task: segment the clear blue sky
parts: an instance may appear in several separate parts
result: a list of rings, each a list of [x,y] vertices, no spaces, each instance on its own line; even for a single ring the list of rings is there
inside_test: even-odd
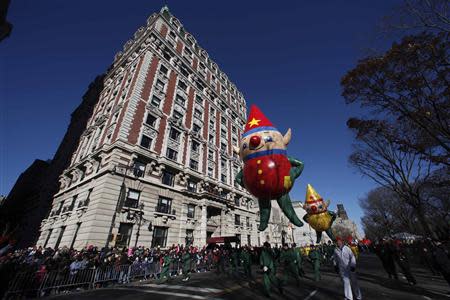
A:
[[[376,26],[384,15],[391,13],[395,1],[216,1],[56,1],[15,0],[11,4],[8,19],[14,26],[11,37],[0,43],[0,117],[0,194],[8,194],[18,175],[30,165],[35,158],[47,159],[52,157],[66,130],[72,112],[80,102],[82,96],[91,80],[106,70],[116,53],[141,25],[145,24],[147,17],[167,3],[172,12],[244,94],[248,104],[256,103],[282,132],[291,126],[294,137],[288,151],[305,163],[305,170],[291,193],[292,198],[304,201],[306,183],[311,183],[322,196],[332,200],[332,209],[338,203],[344,203],[351,218],[358,221],[362,213],[357,200],[375,185],[358,174],[347,164],[353,138],[346,126],[346,121],[350,116],[361,115],[359,108],[346,106],[340,94],[340,78],[362,58],[368,48],[384,49],[391,41],[377,39]]]

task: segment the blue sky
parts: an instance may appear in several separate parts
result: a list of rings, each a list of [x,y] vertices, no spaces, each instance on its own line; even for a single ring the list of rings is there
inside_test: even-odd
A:
[[[352,134],[346,127],[348,117],[365,114],[359,108],[347,106],[341,96],[340,79],[370,49],[385,49],[392,42],[377,35],[376,27],[383,16],[389,14],[399,1],[221,1],[56,1],[12,0],[8,18],[14,27],[11,37],[0,43],[0,194],[8,194],[18,175],[30,165],[35,158],[47,159],[52,157],[64,134],[70,119],[70,114],[79,103],[89,83],[112,63],[114,55],[151,14],[167,4],[172,12],[244,94],[249,105],[255,102],[281,131],[292,128],[293,136],[288,153],[305,162],[305,170],[291,193],[293,200],[304,200],[307,183],[311,183],[322,196],[332,201],[332,209],[338,203],[344,203],[351,218],[359,222],[362,213],[357,200],[375,186],[369,179],[364,178],[349,166],[348,157],[351,152]]]

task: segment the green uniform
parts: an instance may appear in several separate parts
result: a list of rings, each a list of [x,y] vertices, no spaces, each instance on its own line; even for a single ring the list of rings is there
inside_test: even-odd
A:
[[[297,262],[297,267],[299,275],[300,276],[304,276],[303,266],[302,264],[302,260],[303,260],[300,248],[297,248],[293,249],[295,256],[295,258]]]
[[[281,252],[280,257],[280,262],[284,269],[283,283],[287,285],[288,278],[289,276],[293,277],[296,281],[297,285],[299,285],[299,279],[300,281],[296,256],[294,249],[286,249]]]
[[[314,249],[310,251],[309,256],[313,265],[314,275],[314,277],[315,281],[319,281],[321,278],[320,271],[320,267],[321,261],[320,252],[316,249]]]
[[[271,251],[267,249],[263,249],[263,250],[260,256],[260,264],[264,271],[263,280],[264,290],[267,296],[270,296],[270,289],[272,284],[276,286],[281,290],[281,284],[280,280],[276,277],[273,258],[271,254]],[[266,270],[264,270],[265,266]]]
[[[191,264],[191,256],[189,252],[185,252],[182,257],[182,261],[183,265],[182,266],[183,276],[183,280],[188,280],[190,277],[189,272],[190,274]]]
[[[241,259],[244,272],[245,276],[248,278],[253,279],[252,273],[251,270],[251,256],[248,250],[243,250],[245,251],[241,252]]]
[[[160,278],[159,283],[163,283],[169,280],[170,276],[170,265],[172,262],[172,260],[169,254],[168,254],[164,256],[162,270],[160,274]]]
[[[238,252],[235,248],[230,254],[230,264],[229,275],[232,276],[237,276],[238,274],[237,270],[238,266],[238,261],[239,257]]]

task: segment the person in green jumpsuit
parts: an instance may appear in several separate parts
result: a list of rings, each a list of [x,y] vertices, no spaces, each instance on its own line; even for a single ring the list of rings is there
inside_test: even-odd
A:
[[[286,285],[289,277],[293,277],[296,281],[297,286],[299,286],[300,282],[296,257],[295,253],[293,249],[294,248],[289,248],[287,244],[283,244],[283,249],[280,254],[280,263],[284,268],[283,284]]]
[[[182,257],[182,263],[183,281],[187,281],[190,279],[191,259],[191,255],[188,248],[186,248],[183,253]]]
[[[274,267],[274,261],[269,243],[265,241],[263,249],[260,256],[260,265],[263,270],[263,282],[265,295],[270,298],[271,285],[275,285],[278,289],[281,294],[283,294],[283,291],[281,281],[276,277],[276,273]]]
[[[299,276],[304,276],[305,274],[303,268],[303,258],[301,253],[301,249],[297,247],[295,243],[294,244],[293,242],[292,247],[294,254],[295,259],[297,263],[297,267]]]
[[[315,281],[319,281],[321,279],[320,268],[321,260],[321,256],[319,250],[313,245],[311,245],[311,249],[309,255],[309,257],[313,265],[314,275],[314,279]]]
[[[250,250],[248,246],[246,246],[241,253],[241,260],[244,272],[245,275],[248,279],[253,280],[253,278],[251,270],[251,265],[252,265],[251,261],[251,257]]]
[[[169,252],[167,251],[164,256],[163,261],[162,269],[160,275],[159,282],[160,284],[163,283],[167,282],[170,278],[170,266],[172,262],[172,260]]]

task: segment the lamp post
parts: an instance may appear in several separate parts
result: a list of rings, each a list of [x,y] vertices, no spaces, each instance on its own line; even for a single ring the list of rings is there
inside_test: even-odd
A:
[[[123,178],[115,210],[114,211],[111,223],[105,244],[105,251],[109,246],[110,239],[111,237],[112,231],[115,225],[115,221],[117,216],[117,214],[121,209],[123,205],[123,199],[125,198],[126,188],[125,182],[126,176],[129,170],[134,170],[134,165],[132,166],[120,166],[119,168],[125,170],[122,174],[122,178]],[[112,175],[119,174],[118,170],[118,166],[117,167],[116,165],[112,171]]]

